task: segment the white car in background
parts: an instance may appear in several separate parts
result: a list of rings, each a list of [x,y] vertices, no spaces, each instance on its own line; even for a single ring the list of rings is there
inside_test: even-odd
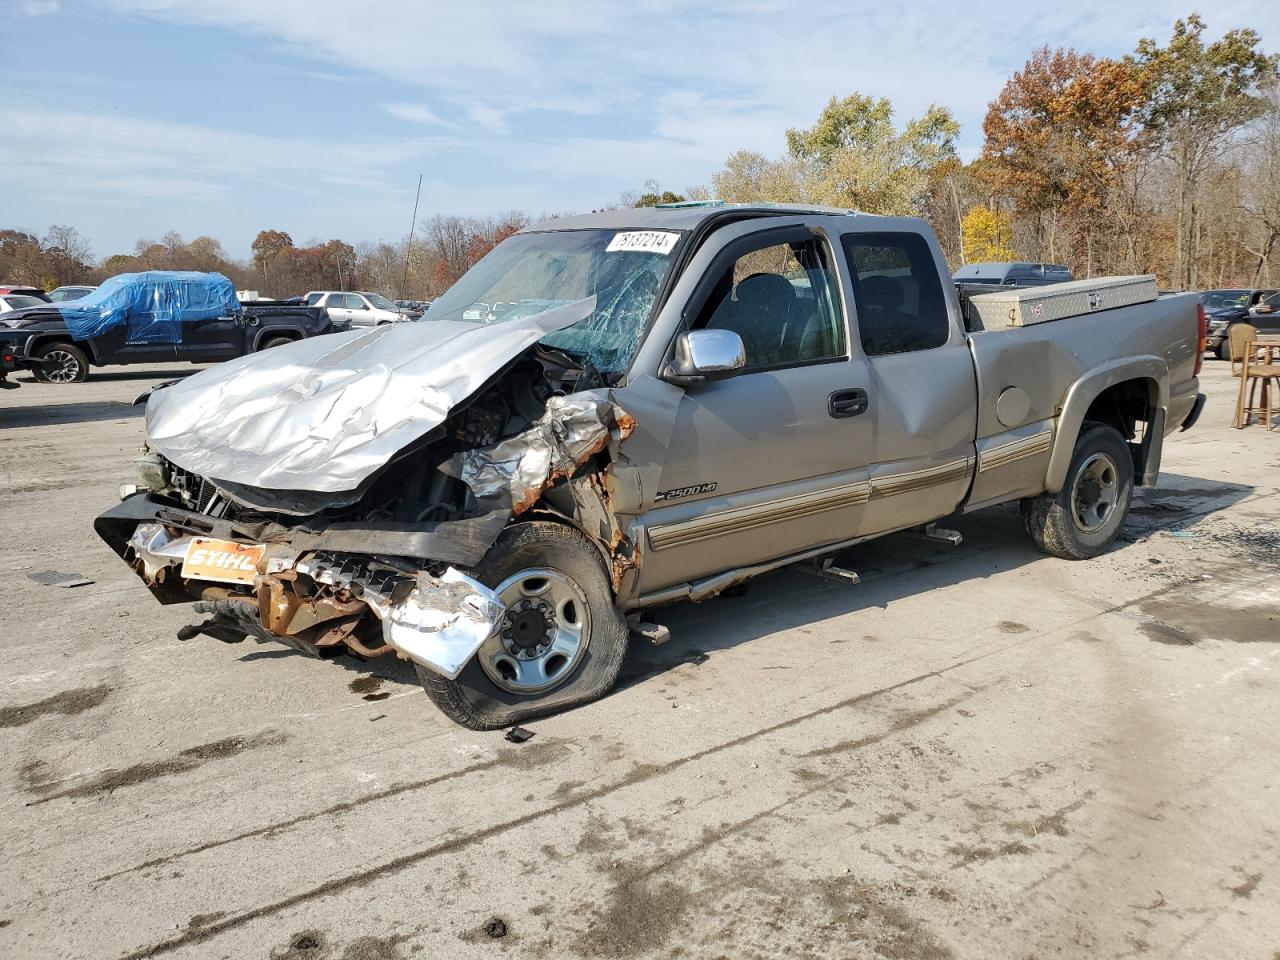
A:
[[[47,305],[47,301],[31,295],[12,293],[0,295],[0,314],[26,308]]]
[[[354,326],[374,326],[413,319],[392,301],[377,293],[341,291],[310,291],[303,300],[307,306],[319,306],[326,309],[330,320],[335,323],[347,321]]]

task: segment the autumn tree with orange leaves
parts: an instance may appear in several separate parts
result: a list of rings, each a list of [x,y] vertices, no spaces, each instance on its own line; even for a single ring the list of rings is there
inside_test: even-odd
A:
[[[1145,131],[1140,121],[1149,87],[1143,69],[1135,64],[1045,47],[1035,52],[1022,70],[1015,73],[989,107],[984,123],[985,142],[979,173],[996,190],[1011,199],[1018,213],[1030,218],[1037,234],[1036,242],[1048,260],[1074,259],[1083,275],[1091,275],[1095,260],[1093,247],[1100,234],[1114,234],[1136,226],[1123,217],[1125,205],[1121,195],[1129,169],[1145,144]]]

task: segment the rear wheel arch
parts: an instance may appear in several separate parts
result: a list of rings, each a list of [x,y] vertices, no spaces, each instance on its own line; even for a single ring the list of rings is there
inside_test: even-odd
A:
[[[255,339],[254,348],[255,352],[265,349],[269,346],[277,346],[281,340],[292,342],[302,339],[304,335],[301,331],[291,327],[283,327],[267,326],[260,329]]]
[[[36,380],[47,383],[76,383],[86,381],[91,364],[88,354],[71,340],[50,340],[30,352],[30,356],[43,361],[35,372]]]
[[[37,355],[39,351],[55,343],[64,343],[72,345],[85,354],[91,364],[95,366],[103,365],[95,349],[90,341],[73,338],[67,333],[36,333],[27,340],[24,349],[27,355],[33,357]]]
[[[1077,440],[1087,420],[1114,426],[1123,437],[1132,439],[1136,422],[1145,423],[1141,443],[1131,444],[1135,470],[1135,481],[1141,485],[1154,484],[1158,471],[1163,442],[1165,412],[1168,407],[1169,374],[1167,365],[1162,358],[1148,355],[1113,362],[1078,379],[1066,392],[1057,421],[1046,477],[1046,490],[1052,494],[1060,491],[1066,479]]]

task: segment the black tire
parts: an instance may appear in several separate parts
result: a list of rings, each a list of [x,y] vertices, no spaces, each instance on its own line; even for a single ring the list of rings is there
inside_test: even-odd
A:
[[[277,336],[265,340],[259,348],[259,350],[266,350],[294,342],[294,338],[286,336]]]
[[[1038,549],[1052,556],[1073,560],[1092,558],[1106,551],[1114,542],[1124,524],[1132,500],[1134,467],[1129,445],[1115,428],[1107,424],[1085,421],[1077,439],[1063,489],[1055,494],[1045,493],[1021,501],[1022,516],[1027,534]],[[1105,480],[1108,469],[1113,471],[1113,502],[1104,512],[1101,507],[1108,497]],[[1098,495],[1092,507],[1089,502],[1094,492]]]
[[[616,608],[608,575],[598,550],[575,528],[552,522],[529,522],[507,528],[482,559],[472,575],[492,588],[523,570],[549,569],[573,580],[585,598],[589,616],[585,648],[574,666],[551,688],[536,693],[517,693],[498,686],[480,663],[483,653],[477,654],[454,681],[415,664],[419,679],[432,702],[453,721],[472,730],[495,730],[592,701],[609,692],[616,680],[627,649],[629,630],[624,615]]]
[[[61,342],[44,345],[36,351],[35,358],[43,362],[33,371],[37,380],[48,383],[63,383],[84,382],[87,378],[90,366],[89,359],[83,350],[73,344]]]
[[[1229,339],[1226,332],[1224,331],[1223,339],[1216,348],[1215,353],[1216,357],[1220,360],[1227,361],[1231,360],[1230,353],[1230,348]]]

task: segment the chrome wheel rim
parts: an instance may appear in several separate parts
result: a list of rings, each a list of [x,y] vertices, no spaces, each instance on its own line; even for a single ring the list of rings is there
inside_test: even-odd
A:
[[[1119,479],[1117,466],[1107,454],[1095,453],[1086,460],[1077,473],[1072,492],[1072,506],[1075,523],[1080,530],[1086,533],[1096,532],[1106,524],[1115,511],[1119,498]]]
[[[74,382],[79,371],[79,361],[67,351],[61,350],[53,350],[43,355],[45,376],[50,382],[61,383]]]
[[[485,641],[478,654],[479,662],[490,680],[501,689],[515,694],[529,694],[548,690],[568,680],[586,652],[590,633],[590,617],[585,594],[572,578],[551,568],[531,568],[516,573],[498,585],[495,590],[506,607],[499,629]]]

